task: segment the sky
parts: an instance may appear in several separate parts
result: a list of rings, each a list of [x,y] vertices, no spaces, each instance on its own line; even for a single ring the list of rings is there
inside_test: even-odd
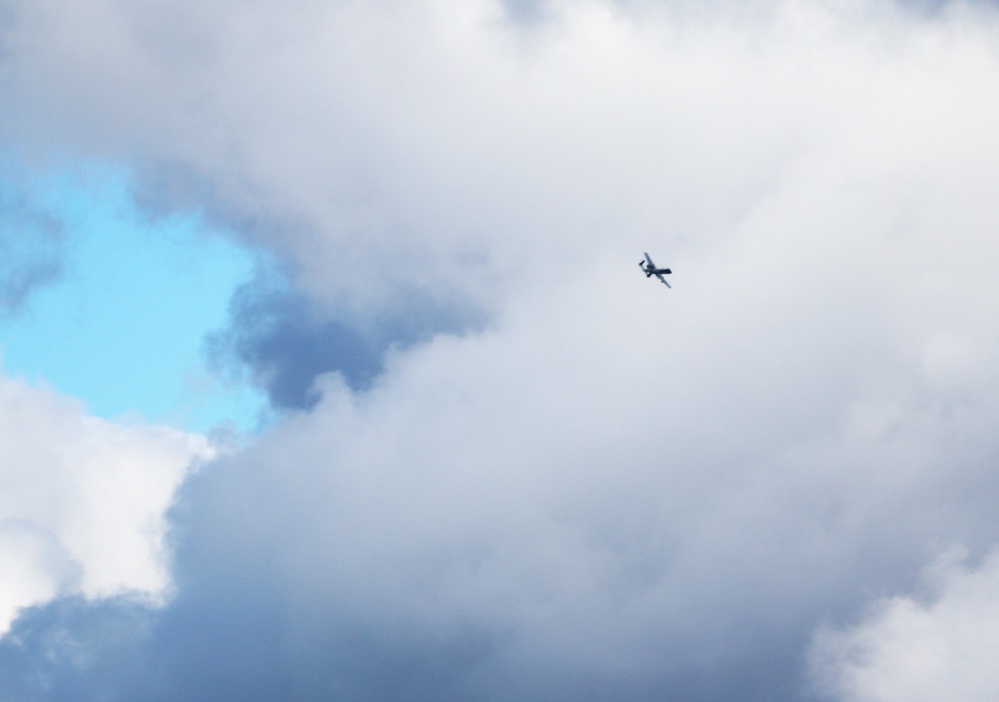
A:
[[[845,702],[996,699],[999,646],[999,434],[999,213],[999,7],[984,0],[754,0],[431,0],[251,2],[0,0],[0,702],[104,700],[623,700]],[[637,269],[644,251],[672,271],[669,290]]]
[[[47,175],[6,198],[21,215],[4,226],[6,313],[0,333],[5,373],[45,382],[86,402],[91,413],[108,418],[134,414],[153,421],[168,421],[205,431],[227,421],[246,428],[254,428],[263,398],[249,386],[233,386],[214,376],[202,351],[205,335],[225,325],[232,291],[253,279],[252,254],[220,236],[209,238],[204,225],[193,212],[153,220],[135,208],[122,174],[85,165],[78,174]]]

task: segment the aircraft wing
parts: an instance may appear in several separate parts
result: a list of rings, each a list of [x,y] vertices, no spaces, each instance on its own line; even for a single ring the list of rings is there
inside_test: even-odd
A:
[[[651,258],[647,252],[644,252],[644,254],[648,267],[653,270],[656,268]]]
[[[671,286],[670,285],[662,274],[656,273],[657,278],[664,284],[669,288],[671,288]]]

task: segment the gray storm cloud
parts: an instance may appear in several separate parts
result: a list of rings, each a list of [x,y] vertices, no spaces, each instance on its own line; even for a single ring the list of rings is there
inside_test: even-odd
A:
[[[348,699],[675,699],[693,700],[900,699],[889,686],[866,698],[870,677],[902,686],[889,646],[925,567],[954,543],[981,558],[999,539],[994,513],[999,332],[995,195],[999,181],[999,63],[992,52],[999,21],[985,4],[947,4],[926,15],[886,4],[759,3],[734,15],[727,5],[695,10],[685,4],[527,3],[240,4],[7,2],[1,41],[5,91],[0,130],[22,152],[124,161],[145,179],[137,195],[151,209],[199,207],[252,243],[267,245],[294,270],[292,302],[236,306],[230,339],[242,360],[288,369],[312,350],[268,347],[284,328],[302,345],[375,338],[363,384],[343,359],[311,360],[313,398],[240,450],[188,478],[171,510],[174,599],[159,610],[112,598],[96,605],[68,598],[24,613],[0,645],[0,692],[10,699]],[[643,249],[674,270],[672,291],[643,279],[636,264]],[[295,326],[305,304],[315,315],[311,330]],[[425,308],[429,322],[392,333]],[[870,604],[894,595],[901,604],[871,613]],[[988,598],[964,597],[971,612]]]

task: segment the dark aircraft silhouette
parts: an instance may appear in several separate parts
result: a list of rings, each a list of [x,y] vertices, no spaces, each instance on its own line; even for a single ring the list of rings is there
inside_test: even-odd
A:
[[[639,262],[639,264],[646,276],[648,278],[654,275],[664,284],[669,288],[671,287],[664,277],[664,275],[672,274],[670,268],[657,268],[650,257],[648,253],[645,253],[645,260]]]

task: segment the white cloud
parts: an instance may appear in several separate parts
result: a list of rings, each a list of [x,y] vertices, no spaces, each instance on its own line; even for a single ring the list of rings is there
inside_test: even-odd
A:
[[[991,49],[999,23],[987,11],[959,5],[933,22],[870,3],[780,2],[733,20],[717,12],[566,2],[528,29],[505,23],[490,3],[226,5],[149,4],[129,9],[93,0],[111,19],[64,42],[60,3],[10,3],[25,20],[8,33],[7,45],[22,52],[6,83],[20,111],[45,120],[3,119],[8,139],[61,144],[143,168],[154,190],[178,176],[192,201],[205,204],[302,267],[298,284],[328,308],[364,326],[413,290],[475,301],[493,313],[487,330],[396,351],[372,390],[354,394],[328,375],[315,410],[291,415],[238,455],[224,458],[186,483],[176,516],[178,593],[152,646],[177,652],[207,638],[232,666],[171,658],[174,685],[207,680],[238,690],[247,671],[295,681],[300,698],[378,698],[378,691],[423,690],[426,698],[656,698],[686,682],[692,699],[787,697],[815,622],[839,619],[875,592],[909,581],[938,541],[960,541],[979,552],[999,541],[994,511],[999,333],[995,193],[999,184],[999,65]],[[675,270],[672,291],[643,279],[635,264],[644,249]],[[107,94],[66,88],[100,82]]]
[[[45,602],[58,595],[81,594],[92,598],[133,591],[152,597],[160,597],[169,580],[163,551],[164,515],[176,488],[192,461],[209,458],[211,451],[203,438],[163,427],[125,426],[86,416],[81,405],[48,389],[29,386],[21,381],[0,376],[0,572],[0,630],[6,630],[19,608]]]
[[[917,596],[897,596],[880,601],[860,624],[847,628],[825,630],[817,636],[813,650],[814,675],[820,687],[830,698],[844,702],[876,702],[894,700],[928,701],[945,699],[966,702],[993,700],[999,693],[999,672],[994,665],[999,651],[999,559],[994,552],[978,566],[966,565],[953,553],[943,558],[930,573],[927,593]]]
[[[861,2],[836,10],[811,2],[762,3],[763,11],[727,18],[717,10],[684,14],[650,3],[627,10],[600,2],[563,2],[550,7],[551,19],[528,31],[502,21],[501,6],[490,2],[362,5],[307,2],[280,5],[223,3],[196,9],[174,3],[149,3],[124,9],[105,0],[87,0],[68,11],[63,2],[8,2],[13,17],[4,42],[17,61],[8,63],[8,107],[0,128],[21,148],[123,160],[152,174],[163,173],[162,187],[193,175],[194,205],[206,194],[236,223],[256,222],[255,234],[279,245],[303,267],[302,284],[334,306],[362,317],[389,306],[410,287],[472,297],[492,306],[520,265],[623,231],[645,240],[671,229],[703,244],[730,231],[805,158],[822,154],[825,169],[869,166],[869,172],[850,173],[854,187],[866,189],[864,178],[897,179],[902,190],[919,184],[927,168],[949,148],[948,161],[960,169],[970,143],[990,142],[988,116],[995,111],[988,45],[991,24],[960,17],[931,25]]]

